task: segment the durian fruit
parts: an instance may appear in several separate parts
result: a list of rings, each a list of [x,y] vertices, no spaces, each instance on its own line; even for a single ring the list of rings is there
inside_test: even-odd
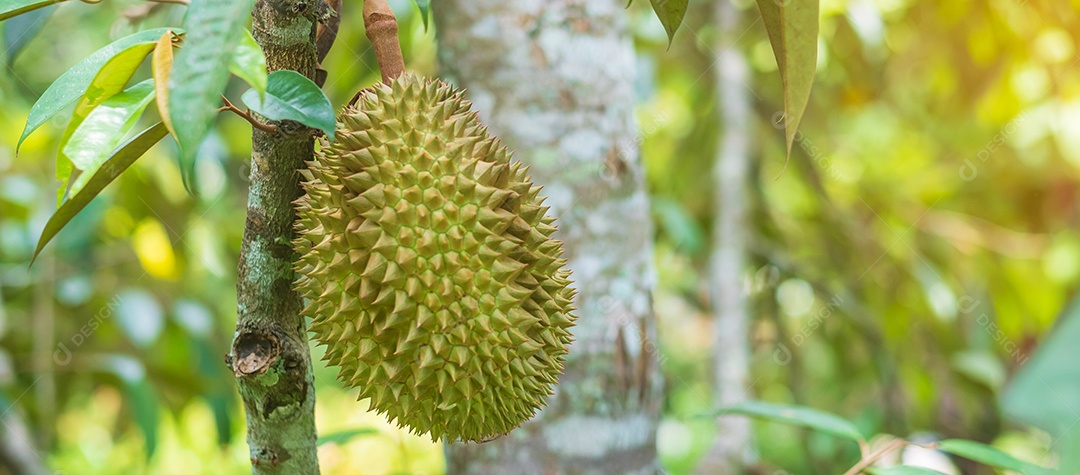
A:
[[[336,142],[324,145],[304,173],[306,195],[298,200],[297,287],[310,301],[303,313],[313,319],[310,329],[347,387],[357,387],[375,410],[418,434],[429,433],[433,439],[479,441],[507,433],[534,415],[551,394],[564,363],[574,321],[570,283],[560,242],[551,238],[555,229],[539,190],[497,138],[490,135],[460,93],[444,82],[406,75],[366,91],[340,114]]]

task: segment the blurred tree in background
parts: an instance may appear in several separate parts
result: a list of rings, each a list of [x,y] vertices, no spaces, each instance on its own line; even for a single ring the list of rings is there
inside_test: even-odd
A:
[[[568,261],[578,288],[575,342],[555,395],[531,423],[494,442],[472,445],[454,445],[448,448],[448,473],[560,473],[652,474],[657,466],[655,433],[659,417],[661,389],[651,292],[655,278],[651,253],[652,222],[637,144],[633,113],[635,59],[622,0],[544,2],[446,1],[435,6],[443,73],[466,89],[480,113],[529,168],[530,174],[543,188],[552,213],[559,218],[559,238],[566,243]]]
[[[749,337],[750,313],[743,281],[749,238],[752,234],[748,217],[749,183],[749,170],[752,158],[751,140],[756,125],[751,100],[753,91],[748,88],[749,66],[745,53],[737,44],[745,29],[743,18],[749,17],[729,2],[715,2],[712,12],[716,28],[712,46],[707,46],[715,57],[711,75],[715,78],[715,102],[721,130],[713,166],[712,192],[714,205],[709,266],[702,271],[708,273],[710,306],[713,313],[713,382],[715,404],[720,407],[742,402],[750,398],[749,383],[750,344]],[[748,419],[718,420],[717,434],[711,447],[697,467],[697,473],[733,473],[741,471],[754,460]]]
[[[1080,272],[1080,217],[1075,208],[1080,182],[1079,2],[1057,0],[942,2],[903,0],[824,0],[821,9],[815,88],[787,164],[782,118],[784,100],[777,65],[753,1],[695,1],[669,49],[666,31],[645,2],[636,2],[625,12],[636,53],[632,82],[639,135],[629,148],[643,158],[655,231],[657,337],[652,342],[665,383],[656,449],[667,473],[692,473],[734,418],[694,418],[730,401],[716,385],[725,375],[722,342],[746,340],[745,398],[812,406],[853,419],[861,432],[934,439],[961,437],[986,442],[1028,461],[1053,466],[1060,436],[1003,418],[998,402],[1007,382],[1026,366],[1076,291]],[[181,5],[118,0],[92,4],[70,2],[3,22],[4,70],[0,78],[0,263],[0,384],[4,427],[0,455],[8,464],[71,474],[158,473],[248,473],[249,464],[239,401],[222,357],[228,350],[236,318],[235,274],[246,201],[250,125],[224,114],[197,155],[198,198],[184,192],[174,144],[163,141],[90,204],[28,270],[35,243],[54,207],[53,157],[65,123],[49,122],[13,152],[31,105],[58,75],[101,46],[140,29],[181,23]],[[320,463],[324,473],[443,473],[442,448],[390,426],[332,381],[335,371],[315,362]],[[754,422],[748,464],[758,473],[841,474],[859,460],[859,447],[834,437],[770,422]],[[340,37],[322,67],[330,72],[324,87],[333,104],[345,104],[357,89],[379,80],[374,55],[361,30],[360,8],[344,9]],[[401,22],[401,41],[409,68],[427,75],[456,74],[438,67],[437,28],[425,29],[417,7],[404,0],[391,2]],[[733,136],[746,138],[744,222],[738,225],[735,193],[718,185],[736,183],[742,171],[725,172]],[[734,277],[741,288],[747,336],[717,333]],[[742,230],[745,262],[721,260],[731,229]],[[736,57],[746,59],[743,87],[732,93],[733,81]],[[957,457],[961,473],[994,473]],[[737,94],[745,94],[749,111],[732,116]],[[567,18],[567,30],[589,15],[585,9]],[[235,80],[227,93],[231,98],[247,88]],[[716,261],[737,263],[727,271]]]

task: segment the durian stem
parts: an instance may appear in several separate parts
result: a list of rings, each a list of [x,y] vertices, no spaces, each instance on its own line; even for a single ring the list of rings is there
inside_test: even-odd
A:
[[[383,83],[387,83],[404,73],[405,69],[404,61],[398,38],[398,25],[395,15],[386,0],[365,0],[363,11],[366,33],[375,50],[377,60],[382,76]]]

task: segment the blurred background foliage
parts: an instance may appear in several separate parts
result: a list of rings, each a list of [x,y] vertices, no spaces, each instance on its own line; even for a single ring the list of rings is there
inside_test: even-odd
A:
[[[1075,205],[1080,184],[1079,1],[1051,0],[952,2],[901,0],[823,0],[818,75],[793,156],[785,165],[782,130],[772,126],[783,101],[775,61],[752,0],[735,0],[747,20],[737,46],[750,62],[756,126],[750,262],[744,284],[752,304],[752,397],[825,409],[853,419],[865,433],[961,437],[987,442],[1038,463],[1052,464],[1050,435],[1003,420],[996,402],[1000,391],[1054,324],[1080,280],[1080,229]],[[54,78],[98,47],[141,28],[179,25],[183,8],[129,0],[67,4],[23,21],[3,23],[4,72],[0,74],[0,331],[0,405],[23,416],[49,467],[70,474],[247,474],[242,409],[223,359],[235,324],[235,270],[245,211],[250,129],[241,119],[225,114],[199,154],[197,198],[184,192],[171,140],[154,147],[61,233],[32,268],[26,268],[36,240],[54,208],[53,158],[63,123],[49,123],[27,140],[17,158],[13,149],[30,107]],[[720,124],[715,109],[716,34],[709,1],[698,0],[669,50],[663,28],[643,1],[627,10],[639,52],[638,119],[656,221],[657,310],[668,399],[658,444],[668,471],[687,473],[712,440],[713,422],[690,417],[710,409],[708,262],[713,196],[711,176]],[[444,470],[440,446],[391,427],[340,388],[324,365],[315,363],[323,473],[436,474]],[[856,446],[771,422],[754,424],[762,467],[794,473],[840,473],[859,458]],[[358,10],[347,3],[338,41],[323,66],[330,72],[325,89],[336,106],[379,78]],[[392,1],[402,26],[402,45],[411,70],[437,75],[435,32],[424,27],[411,1]],[[235,79],[228,96],[239,97],[245,86]]]

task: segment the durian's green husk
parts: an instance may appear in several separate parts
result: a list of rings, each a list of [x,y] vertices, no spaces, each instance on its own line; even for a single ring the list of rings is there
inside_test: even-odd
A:
[[[506,148],[482,126],[461,93],[441,81],[406,75],[366,92],[340,115],[336,142],[324,146],[304,173],[306,195],[298,200],[298,289],[311,301],[303,313],[313,319],[310,329],[347,386],[358,388],[374,409],[414,432],[449,441],[479,441],[505,434],[534,415],[553,391],[571,341],[573,295],[560,243],[551,237],[556,228],[525,168],[512,161]]]

